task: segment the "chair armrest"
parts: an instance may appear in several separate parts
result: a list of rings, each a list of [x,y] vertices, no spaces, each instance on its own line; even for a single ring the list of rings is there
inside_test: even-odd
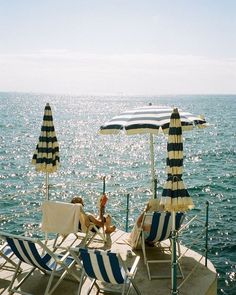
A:
[[[180,233],[188,227],[190,223],[192,223],[197,217],[197,215],[196,215],[190,219],[186,224],[182,224],[184,225],[178,230],[178,235]]]
[[[68,248],[68,250],[70,254],[74,259],[78,265],[82,267],[82,264],[80,259],[79,258],[79,248],[78,248],[72,247],[74,248]]]
[[[138,262],[139,264],[140,256],[136,256],[136,257],[133,264],[132,265],[131,270],[130,268],[129,274],[132,276],[135,272],[137,268]]]

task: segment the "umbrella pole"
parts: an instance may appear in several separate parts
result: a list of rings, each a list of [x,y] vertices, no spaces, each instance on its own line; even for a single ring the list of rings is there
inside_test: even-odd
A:
[[[153,134],[150,134],[150,150],[151,166],[151,170],[152,182],[152,186],[153,198],[155,198],[156,194],[156,187],[155,182],[156,178],[155,174],[154,159],[154,147]]]
[[[48,202],[49,198],[49,174],[50,173],[46,172],[46,199]],[[45,232],[45,243],[47,246],[48,238],[48,234],[49,233]]]
[[[171,294],[173,295],[178,294],[177,285],[177,261],[176,244],[176,233],[175,226],[176,220],[175,222],[176,215],[175,211],[172,211],[172,248],[172,257],[171,274]]]
[[[47,171],[46,174],[46,200],[49,200],[49,175]]]

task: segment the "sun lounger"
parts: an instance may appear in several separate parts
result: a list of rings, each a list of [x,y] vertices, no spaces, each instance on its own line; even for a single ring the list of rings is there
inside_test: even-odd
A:
[[[51,295],[69,272],[78,282],[79,280],[77,276],[70,272],[70,269],[74,266],[75,262],[73,258],[69,256],[69,252],[64,253],[63,255],[53,252],[42,242],[38,239],[34,239],[22,236],[7,234],[9,233],[0,232],[0,237],[6,240],[8,245],[19,260],[19,262],[15,270],[15,272],[8,289],[9,294],[17,293],[22,294],[30,294],[23,291],[21,287],[26,280],[30,280],[30,275],[37,269],[46,274],[50,275],[49,281],[45,290],[44,295]],[[15,285],[18,273],[22,263],[24,263],[31,266],[26,275],[20,280],[16,286]],[[55,276],[58,276],[59,278],[53,286],[52,284]]]
[[[150,268],[151,264],[159,263],[163,263],[165,262],[169,263],[172,261],[168,260],[148,259],[147,255],[148,249],[156,244],[171,238],[172,222],[172,216],[170,212],[152,212],[150,213],[148,212],[144,214],[140,230],[141,244],[143,253],[144,261],[147,267],[148,277],[151,281],[152,278],[165,278],[168,276],[163,276],[151,275]],[[176,212],[176,223],[175,228],[178,234],[178,230],[179,230],[184,219],[184,213],[180,212]],[[178,254],[180,257],[180,248],[178,238],[177,239],[178,250]],[[180,270],[181,276],[183,276],[181,268],[178,262],[178,265]]]
[[[95,249],[79,248],[81,249],[74,248],[69,249],[71,254],[77,262],[78,264],[83,266],[82,271],[78,293],[83,295],[85,294],[89,294],[94,286],[95,286],[98,292],[104,292],[106,295],[109,291],[113,293],[129,294],[132,286],[137,295],[141,295],[141,294],[136,285],[134,279],[137,269],[138,264],[140,257],[136,256],[133,260],[132,264],[129,269],[126,263],[128,262],[122,259],[120,254],[116,252],[112,251],[107,251]],[[86,293],[82,288],[86,278],[90,279],[91,283]],[[108,285],[111,288],[107,289]],[[119,286],[122,288],[115,288]]]

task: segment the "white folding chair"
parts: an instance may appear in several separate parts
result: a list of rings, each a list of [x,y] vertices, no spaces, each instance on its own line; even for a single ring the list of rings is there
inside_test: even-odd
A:
[[[68,251],[63,254],[58,254],[52,251],[43,243],[39,239],[35,239],[17,235],[12,235],[8,233],[1,232],[0,236],[7,241],[8,246],[10,247],[12,252],[16,255],[19,260],[19,262],[15,270],[15,272],[8,289],[9,294],[17,293],[26,295],[27,293],[19,289],[27,279],[30,279],[30,275],[37,269],[46,274],[50,275],[49,281],[45,290],[44,295],[51,295],[69,272],[77,281],[79,281],[78,277],[74,273],[70,271],[75,263],[74,259],[70,256]],[[27,273],[18,284],[14,286],[20,267],[23,262],[31,266]],[[56,283],[52,286],[53,278],[57,275],[59,278]]]
[[[141,244],[143,253],[144,261],[146,265],[149,279],[156,278],[165,278],[170,276],[156,275],[151,275],[150,268],[150,264],[161,263],[171,263],[171,260],[148,259],[147,254],[147,247],[150,249],[147,245],[153,245],[161,242],[171,238],[172,224],[172,216],[170,212],[150,212],[145,213],[142,221],[140,235],[141,233]],[[176,215],[175,230],[178,232],[183,222],[185,216],[183,212],[177,212]],[[179,242],[177,237],[178,255],[180,257],[180,247]],[[178,262],[178,266],[182,277],[183,275],[181,267]]]
[[[122,259],[120,254],[116,252],[112,251],[107,251],[95,249],[82,248],[78,249],[74,248],[69,249],[71,254],[80,266],[82,263],[82,271],[78,293],[83,295],[85,294],[89,294],[93,288],[95,286],[99,293],[103,292],[106,294],[110,293],[114,294],[115,293],[128,294],[133,286],[134,291],[135,289],[136,294],[141,295],[140,291],[134,281],[135,275],[137,271],[137,268],[140,257],[136,256],[130,268],[127,267],[126,261]],[[82,288],[86,278],[88,278],[92,281],[86,293]],[[119,286],[122,288],[115,288],[115,286]]]

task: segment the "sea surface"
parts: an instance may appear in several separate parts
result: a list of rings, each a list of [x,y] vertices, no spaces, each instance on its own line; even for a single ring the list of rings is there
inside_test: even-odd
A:
[[[218,274],[218,294],[236,295],[236,181],[235,173],[236,159],[236,127],[236,95],[205,95],[148,96],[70,96],[20,93],[1,93],[0,94],[0,230],[21,234],[24,233],[32,236],[40,235],[40,225],[41,219],[40,206],[45,197],[45,174],[36,172],[31,160],[40,134],[45,104],[50,103],[52,109],[55,127],[60,149],[60,169],[49,176],[50,190],[50,199],[68,201],[75,195],[84,196],[86,210],[96,212],[98,199],[103,189],[102,177],[106,176],[106,191],[109,197],[107,209],[112,215],[117,226],[125,230],[127,226],[126,217],[127,194],[130,194],[128,228],[129,232],[137,216],[150,196],[151,179],[150,170],[149,135],[127,136],[123,134],[117,135],[98,135],[99,127],[106,121],[125,110],[151,104],[175,106],[196,114],[203,114],[209,124],[208,128],[189,131],[184,133],[184,171],[183,178],[196,207],[188,215],[198,214],[204,221],[206,200],[210,202],[209,215],[209,258],[216,267]],[[157,189],[159,197],[166,178],[165,164],[167,140],[165,136],[155,136],[155,165],[158,180]],[[189,236],[196,234],[189,231]],[[196,245],[197,250],[203,246]],[[187,243],[188,236],[184,237]]]

